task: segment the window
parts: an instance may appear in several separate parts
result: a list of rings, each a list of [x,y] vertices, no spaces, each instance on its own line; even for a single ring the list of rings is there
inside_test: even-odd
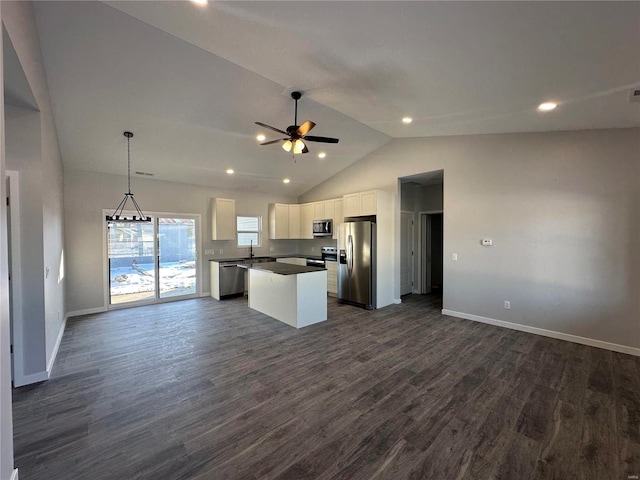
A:
[[[237,229],[238,247],[248,247],[251,245],[256,246],[260,246],[261,216],[237,216]]]

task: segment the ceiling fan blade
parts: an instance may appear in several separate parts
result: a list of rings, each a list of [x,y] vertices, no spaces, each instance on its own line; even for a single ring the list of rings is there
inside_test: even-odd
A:
[[[305,136],[310,130],[314,128],[315,124],[315,123],[310,121],[306,121],[298,128],[296,133],[300,136]]]
[[[282,139],[278,139],[261,143],[258,145],[268,145],[280,142],[281,141],[288,140],[288,138],[280,138]]]
[[[268,125],[261,122],[256,122],[254,123],[260,126],[261,126],[285,135],[289,135],[288,134],[287,132]]]
[[[308,141],[326,143],[338,143],[340,139],[327,137],[311,136],[305,136],[303,140]]]

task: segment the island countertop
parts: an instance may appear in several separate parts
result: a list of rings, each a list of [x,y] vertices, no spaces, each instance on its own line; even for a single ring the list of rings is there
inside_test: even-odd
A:
[[[322,260],[322,256],[313,254],[301,254],[295,253],[293,254],[283,254],[267,255],[255,256],[254,259],[261,260],[268,259],[291,258],[297,258]],[[207,261],[211,262],[226,263],[237,261],[238,262],[249,261],[250,257],[246,257],[241,257],[219,258],[212,258]]]
[[[250,269],[257,269],[269,271],[276,274],[283,275],[293,275],[312,272],[322,271],[326,269],[320,267],[306,266],[275,262],[257,262],[253,263],[248,261],[243,262],[239,262],[237,266],[241,268]]]

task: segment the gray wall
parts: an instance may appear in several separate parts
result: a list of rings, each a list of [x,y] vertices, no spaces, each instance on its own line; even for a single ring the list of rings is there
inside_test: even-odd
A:
[[[15,326],[21,330],[23,340],[22,345],[16,345],[16,355],[22,355],[23,375],[33,375],[46,370],[47,353],[46,344],[45,283],[43,216],[43,174],[41,154],[41,144],[40,113],[5,105],[6,166],[8,170],[18,171],[20,175],[19,182],[20,232],[22,311],[22,324]]]
[[[20,172],[20,185],[21,215],[21,225],[27,229],[21,239],[28,244],[29,249],[26,253],[23,276],[25,320],[24,347],[25,374],[38,376],[47,375],[54,358],[54,352],[63,330],[65,306],[64,300],[65,284],[58,276],[64,245],[63,208],[63,174],[52,110],[33,9],[31,2],[3,2],[3,22],[27,83],[25,90],[29,90],[36,103],[39,114],[36,121],[34,112],[26,113],[11,108],[8,117],[6,136],[7,161],[11,168]],[[28,296],[32,290],[33,297]]]
[[[0,202],[0,209],[0,479],[9,479],[13,472],[13,435],[11,381],[10,340],[9,291],[8,279],[7,242],[7,214],[5,202]],[[5,160],[4,103],[4,90],[0,89],[0,129],[0,176],[3,180],[0,184],[0,198],[5,198],[6,194],[5,175]],[[3,40],[0,34],[0,77],[4,82],[3,61]],[[4,20],[4,9],[3,2],[0,2],[0,25]]]
[[[401,139],[394,140],[304,195],[301,202],[336,197],[344,193],[379,188],[399,193],[397,178],[444,169],[444,309],[634,348],[640,348],[639,322],[640,306],[640,129],[601,130]],[[396,297],[399,291],[399,222],[395,231]],[[491,247],[482,247],[479,241],[490,237],[495,244]],[[505,299],[511,302],[511,310],[503,309]],[[458,262],[451,261],[451,253],[458,253]]]
[[[74,169],[65,169],[64,189],[65,193],[65,221],[67,280],[68,285],[67,296],[68,312],[73,314],[84,311],[102,309],[106,307],[104,295],[106,274],[104,267],[103,254],[105,243],[105,221],[102,209],[113,210],[121,200],[126,189],[127,177],[95,173]],[[297,198],[259,193],[217,189],[177,183],[138,178],[134,177],[132,181],[132,190],[138,203],[144,212],[201,214],[201,227],[200,262],[202,274],[202,293],[208,293],[210,288],[209,260],[248,256],[248,248],[237,249],[235,241],[211,241],[210,199],[216,197],[236,199],[236,214],[262,215],[263,238],[261,247],[254,248],[254,254],[261,255],[297,253],[298,242],[294,240],[268,240],[268,203],[296,203]],[[205,250],[215,250],[215,255],[204,255]],[[145,146],[137,144],[138,151]]]

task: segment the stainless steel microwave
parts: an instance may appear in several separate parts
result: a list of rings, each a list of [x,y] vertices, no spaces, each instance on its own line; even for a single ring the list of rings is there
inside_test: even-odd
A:
[[[325,220],[313,220],[313,237],[325,237],[333,235],[333,219],[327,219]]]

